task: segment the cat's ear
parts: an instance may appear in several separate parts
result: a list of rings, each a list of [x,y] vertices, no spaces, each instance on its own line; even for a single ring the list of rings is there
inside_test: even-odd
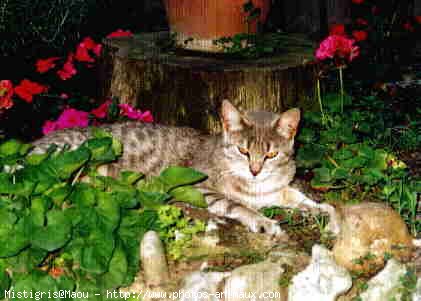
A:
[[[238,110],[227,100],[223,100],[221,110],[221,118],[224,131],[230,132],[234,131],[238,131],[242,130],[245,126],[249,126],[250,124]]]
[[[296,108],[293,108],[281,114],[280,118],[277,120],[276,125],[276,129],[279,134],[283,137],[287,139],[290,139],[294,137],[297,131],[298,126],[300,119],[300,110]]]

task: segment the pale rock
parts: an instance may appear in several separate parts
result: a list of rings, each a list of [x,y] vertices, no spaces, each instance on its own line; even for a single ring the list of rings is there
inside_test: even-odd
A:
[[[183,301],[218,301],[221,299],[217,297],[218,288],[223,279],[224,279],[231,274],[228,272],[205,272],[206,265],[202,265],[201,270],[192,273],[184,279],[184,284],[179,291],[180,295],[178,300]]]
[[[289,286],[288,301],[301,301],[305,300],[320,301],[334,301],[338,295],[344,293],[350,289],[352,285],[352,278],[346,269],[336,264],[330,251],[319,245],[314,245],[312,251],[312,258],[310,263],[305,270],[293,277],[291,286]]]
[[[384,269],[371,279],[367,282],[368,288],[362,293],[360,295],[362,301],[380,301],[389,300],[394,296],[396,300],[400,300],[400,294],[398,291],[401,286],[402,288],[402,284],[399,279],[406,273],[406,267],[394,259],[390,259],[387,263]]]
[[[160,239],[158,234],[154,231],[149,231],[145,233],[140,245],[140,257],[144,274],[145,282],[147,286],[158,286],[162,285],[168,281],[169,277],[168,267],[165,255],[165,250],[161,240]]]
[[[238,267],[232,271],[232,275],[226,279],[223,293],[224,295],[225,301],[245,301],[270,300],[285,301],[283,294],[279,285],[280,278],[284,271],[284,270],[278,262],[274,262],[267,260],[262,262],[255,264]],[[263,293],[269,293],[272,295],[263,295]]]

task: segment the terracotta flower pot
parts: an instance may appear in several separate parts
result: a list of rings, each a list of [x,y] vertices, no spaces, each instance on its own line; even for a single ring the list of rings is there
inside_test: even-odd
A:
[[[245,33],[249,30],[250,33],[256,33],[257,21],[254,21],[248,30],[246,20],[247,14],[244,13],[243,6],[248,0],[164,0],[171,32],[177,33],[177,44],[182,47],[193,50],[199,50],[211,52],[218,52],[222,50],[218,47],[213,45],[212,41],[221,37],[232,36],[239,33]],[[253,0],[253,6],[261,8],[260,22],[264,22],[266,20],[270,6],[272,0]],[[183,42],[191,37],[194,40],[187,43]]]

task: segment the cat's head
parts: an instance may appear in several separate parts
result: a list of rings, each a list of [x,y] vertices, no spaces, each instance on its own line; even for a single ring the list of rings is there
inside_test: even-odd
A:
[[[291,109],[281,114],[262,111],[240,113],[229,101],[224,100],[222,104],[221,115],[221,119],[223,127],[224,151],[226,156],[235,161],[237,169],[241,169],[246,176],[254,178],[276,172],[284,165],[292,159],[293,153],[294,138],[296,133],[300,118],[300,112],[298,108]]]

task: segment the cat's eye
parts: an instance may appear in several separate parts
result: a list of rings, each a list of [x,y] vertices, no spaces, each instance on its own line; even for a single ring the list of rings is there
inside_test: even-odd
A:
[[[278,154],[280,152],[274,151],[266,153],[265,158],[267,159],[271,159],[275,158]]]
[[[243,155],[247,156],[249,153],[247,149],[242,147],[238,147],[239,152]]]

